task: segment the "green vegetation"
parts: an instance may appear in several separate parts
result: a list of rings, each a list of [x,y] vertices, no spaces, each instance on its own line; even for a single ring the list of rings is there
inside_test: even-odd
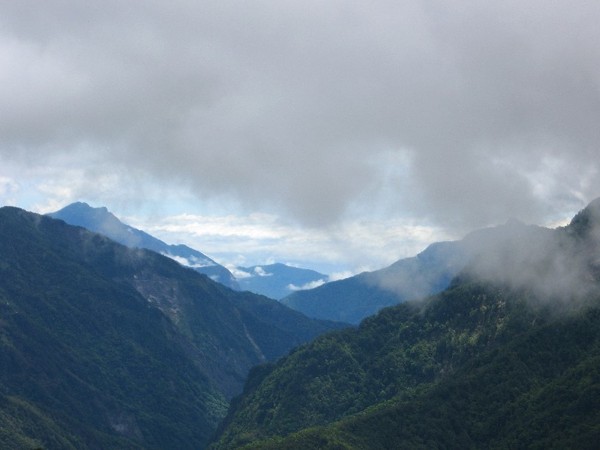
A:
[[[118,448],[138,446],[149,448],[196,448],[198,443],[206,442],[226,408],[227,401],[186,355],[179,344],[177,329],[132,288],[101,276],[96,269],[74,257],[75,240],[59,233],[50,219],[43,219],[20,211],[2,209],[0,245],[0,393],[4,394],[3,430],[15,425],[20,441],[40,442],[47,448],[68,448],[67,442],[76,448]],[[63,233],[76,233],[86,239],[91,248],[108,248],[113,244],[100,237],[64,227]]]
[[[299,347],[278,361],[291,347],[341,325],[310,320],[265,297],[232,291],[153,252],[129,249],[83,229],[12,208],[0,208],[0,448],[201,448],[209,443],[231,397],[238,391],[249,368],[259,362],[272,362],[252,368],[242,395],[233,399],[225,419],[219,425],[212,448],[334,449],[441,448],[596,448],[600,437],[600,249],[600,204],[579,214],[568,227],[557,231],[517,228],[517,240],[511,230],[489,252],[480,254],[440,295],[387,308],[362,322],[358,328],[338,330]]]
[[[0,213],[0,448],[57,448],[97,449],[118,448],[195,449],[204,447],[226,412],[229,398],[240,390],[247,372],[252,365],[281,356],[294,346],[338,325],[311,320],[269,299],[247,293],[236,293],[169,259],[149,251],[125,248],[104,237],[58,221],[13,208],[1,208]]]
[[[216,448],[237,448],[247,444],[249,448],[297,449],[386,448],[592,448],[600,436],[600,313],[596,300],[592,305],[579,304],[568,311],[559,313],[548,305],[533,306],[523,293],[508,292],[471,282],[458,285],[423,304],[405,304],[385,310],[364,322],[360,328],[322,337],[297,351],[273,367],[253,372],[244,394],[234,405]]]
[[[600,199],[576,216],[570,226],[555,231],[521,226],[506,226],[495,242],[473,235],[474,242],[487,245],[445,291],[433,297],[388,308],[362,322],[359,328],[323,336],[300,348],[275,364],[252,371],[243,394],[233,402],[212,448],[342,449],[521,448],[596,448],[600,438],[600,320]]]

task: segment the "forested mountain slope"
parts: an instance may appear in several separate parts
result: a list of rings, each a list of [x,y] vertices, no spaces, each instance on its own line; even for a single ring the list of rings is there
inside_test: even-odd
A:
[[[429,298],[388,308],[362,322],[360,327],[322,336],[277,363],[253,369],[243,395],[234,401],[214,448],[332,448],[594,448],[600,438],[600,320],[599,254],[600,202],[596,201],[576,216],[567,228],[512,235],[492,252],[483,251],[444,292]]]
[[[79,227],[14,208],[0,208],[0,448],[31,448],[39,445],[48,448],[202,448],[225,413],[229,397],[239,392],[250,366],[282,356],[293,347],[339,325],[314,321],[268,298],[233,291],[170,259],[147,250],[131,249]]]

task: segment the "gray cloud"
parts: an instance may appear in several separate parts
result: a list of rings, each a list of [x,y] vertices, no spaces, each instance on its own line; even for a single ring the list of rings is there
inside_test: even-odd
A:
[[[482,4],[478,2],[350,2],[206,1],[96,2],[32,1],[4,2],[0,6],[0,154],[5,158],[35,159],[69,155],[84,164],[92,155],[116,167],[132,166],[165,182],[189,186],[200,198],[228,195],[251,207],[275,208],[313,226],[330,223],[364,200],[363,211],[375,203],[461,229],[504,221],[509,215],[539,222],[566,208],[574,211],[600,192],[598,149],[600,126],[600,30],[594,20],[600,16],[600,6],[594,2],[549,2],[529,0]],[[392,152],[406,162],[393,177],[385,163]]]

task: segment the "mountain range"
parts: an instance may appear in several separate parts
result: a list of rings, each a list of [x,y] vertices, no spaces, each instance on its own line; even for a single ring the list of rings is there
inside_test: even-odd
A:
[[[132,448],[204,448],[226,410],[229,400],[240,392],[249,369],[260,363],[276,360],[294,347],[322,333],[344,325],[309,319],[274,300],[247,292],[234,291],[189,268],[153,251],[123,246],[104,236],[64,222],[11,207],[0,208],[0,448],[75,448],[79,449]]]
[[[143,248],[151,250],[171,258],[183,265],[191,268],[232,289],[249,291],[276,299],[280,299],[297,290],[306,289],[322,284],[328,280],[328,276],[308,269],[304,269],[279,263],[260,266],[240,267],[236,269],[237,278],[225,267],[219,264],[209,257],[197,250],[181,244],[176,245],[168,244],[157,238],[143,231],[124,223],[105,207],[93,207],[83,202],[75,202],[47,216],[62,220],[69,224],[83,227],[87,229],[104,235],[115,241],[132,248]]]
[[[448,287],[452,279],[471,261],[484,251],[491,256],[501,251],[503,246],[520,236],[536,236],[545,232],[543,228],[531,225],[526,225],[515,220],[511,220],[503,225],[474,231],[461,240],[457,241],[433,243],[415,257],[402,259],[385,268],[371,272],[366,272],[341,280],[331,282],[313,289],[294,292],[282,299],[282,303],[313,318],[340,321],[356,324],[385,307],[439,293]]]
[[[576,215],[567,227],[550,229],[513,222],[472,233],[460,241],[434,244],[421,254],[378,274],[377,282],[361,286],[367,303],[376,300],[383,285],[390,293],[406,285],[406,279],[422,280],[427,289],[409,294],[424,297],[389,306],[362,320],[357,327],[309,318],[270,298],[229,288],[155,251],[122,245],[99,233],[12,207],[0,208],[0,448],[23,449],[170,449],[298,449],[561,448],[596,449],[600,435],[600,198]],[[426,295],[432,280],[443,280],[436,294]]]
[[[202,253],[185,245],[170,245],[140,230],[123,223],[105,207],[94,208],[83,202],[75,202],[55,212],[47,215],[53,218],[62,220],[69,224],[83,227],[91,231],[102,234],[119,243],[132,248],[145,248],[172,258],[182,264],[208,276],[212,279],[234,289],[239,288],[236,280],[229,270]]]
[[[240,289],[262,294],[275,299],[281,299],[289,295],[294,292],[313,288],[325,284],[328,280],[328,276],[313,270],[294,267],[280,263],[252,266],[248,267],[238,267],[236,274]]]
[[[479,249],[443,292],[388,308],[362,321],[359,327],[328,334],[302,346],[276,363],[253,368],[242,395],[232,402],[227,418],[221,425],[212,449],[377,449],[484,448],[595,449],[600,441],[600,198],[576,215],[568,226],[554,230],[513,224],[473,235]]]

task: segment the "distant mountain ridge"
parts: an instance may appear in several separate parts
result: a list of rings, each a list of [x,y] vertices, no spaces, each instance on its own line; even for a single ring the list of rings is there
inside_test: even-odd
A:
[[[309,317],[347,322],[356,324],[365,318],[388,306],[438,293],[448,287],[452,279],[479,253],[491,253],[500,248],[514,236],[523,235],[535,235],[544,228],[525,224],[512,220],[503,225],[474,231],[459,241],[440,242],[429,245],[425,250],[414,257],[402,259],[385,268],[371,272],[365,272],[345,279],[332,282],[314,289],[295,292],[282,299],[282,303],[305,314]]]
[[[313,270],[305,269],[291,266],[280,263],[275,264],[261,265],[246,267],[238,267],[237,278],[240,289],[262,294],[275,299],[280,299],[296,291],[312,288],[327,283],[329,276]]]
[[[145,248],[167,256],[186,266],[190,267],[233,289],[239,289],[238,283],[229,270],[202,253],[185,245],[170,245],[140,230],[123,223],[105,207],[99,207],[95,208],[83,202],[75,202],[53,213],[47,215],[53,218],[63,220],[72,225],[81,226],[95,232],[103,234],[117,242],[132,248]]]

